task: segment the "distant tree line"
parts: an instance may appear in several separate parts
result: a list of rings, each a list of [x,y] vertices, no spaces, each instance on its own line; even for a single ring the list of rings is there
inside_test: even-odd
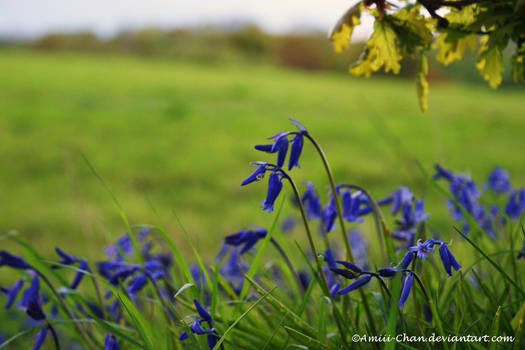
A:
[[[347,71],[349,62],[355,61],[363,50],[365,42],[354,42],[341,54],[335,54],[326,34],[318,31],[302,32],[293,32],[285,34],[269,34],[251,23],[234,28],[224,28],[213,26],[207,26],[170,30],[155,28],[147,28],[123,31],[111,38],[101,38],[90,32],[62,33],[50,33],[30,41],[3,41],[0,46],[21,46],[50,51],[66,51],[87,52],[101,54],[124,54],[145,57],[156,57],[205,63],[220,62],[239,62],[278,65],[304,70],[327,70],[341,72]],[[439,67],[430,61],[429,80],[442,80],[450,78],[481,82],[479,75],[471,66],[468,55],[465,60],[446,68]],[[416,64],[408,57],[402,61],[401,77],[414,77]]]

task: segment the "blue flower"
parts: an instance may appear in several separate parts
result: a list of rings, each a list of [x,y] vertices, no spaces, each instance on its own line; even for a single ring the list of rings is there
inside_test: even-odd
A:
[[[267,195],[262,205],[263,210],[267,210],[269,212],[273,211],[274,207],[274,203],[281,191],[283,186],[282,181],[282,177],[278,173],[274,172],[269,176],[268,188]]]
[[[4,250],[3,250],[1,251],[0,252],[0,266],[6,265],[7,266],[18,269],[31,269],[32,267],[20,257],[12,254]]]
[[[240,252],[241,255],[251,249],[258,241],[266,236],[267,230],[261,227],[257,227],[253,230],[242,230],[236,233],[226,236],[224,240],[227,245],[237,246],[244,245]]]
[[[291,231],[295,226],[297,223],[297,221],[295,217],[293,216],[288,216],[282,221],[281,225],[281,229],[283,233],[287,233]]]
[[[325,251],[324,257],[324,261],[327,263],[329,268],[336,268],[336,261],[333,254],[332,250],[329,248],[328,247]]]
[[[404,282],[400,297],[398,304],[399,307],[402,307],[406,301],[409,295],[413,282],[413,273],[409,272]]]
[[[288,170],[291,170],[294,166],[296,167],[300,167],[298,162],[301,154],[304,142],[303,135],[302,133],[298,133],[296,134],[295,134],[292,140],[291,150],[290,154]]]
[[[104,350],[120,350],[120,347],[117,339],[114,335],[110,334],[105,334],[105,345]]]
[[[211,322],[211,317],[208,311],[203,307],[201,305],[195,298],[194,300],[194,304],[198,313],[202,319],[208,322]]]
[[[335,201],[333,196],[330,196],[329,202],[325,208],[323,208],[322,213],[322,219],[324,232],[327,233],[333,230],[335,226],[335,221],[337,217],[337,211]]]
[[[256,145],[255,148],[257,150],[269,153],[277,153],[277,162],[276,164],[279,169],[284,165],[285,158],[287,153],[289,142],[287,137],[289,134],[289,132],[281,132],[269,138],[274,140],[273,144],[269,145],[265,144],[266,145]]]
[[[320,199],[316,192],[314,187],[311,182],[303,182],[307,187],[301,198],[301,201],[305,208],[306,213],[308,218],[313,219],[321,218],[322,214],[322,208]]]
[[[452,254],[448,248],[446,243],[442,241],[439,247],[439,252],[441,260],[446,271],[449,276],[451,276],[451,267],[453,267],[456,271],[460,269],[461,267]]]
[[[66,253],[58,247],[55,247],[55,251],[61,258],[58,264],[67,265],[74,265],[75,263],[79,263],[78,269],[82,271],[77,271],[77,272],[71,284],[70,289],[76,289],[80,283],[84,275],[84,271],[90,272],[89,267],[87,261],[83,259],[70,255]],[[53,267],[59,267],[58,265]]]
[[[349,285],[336,292],[337,295],[341,295],[349,293],[349,292],[359,288],[369,283],[373,275],[369,274],[364,274]]]
[[[401,218],[396,221],[397,227],[396,231],[392,233],[392,237],[396,239],[408,242],[408,245],[412,245],[414,240],[417,225],[427,219],[430,216],[424,212],[424,203],[422,199],[414,201],[414,204],[407,202],[402,205],[402,214]]]
[[[368,248],[369,244],[368,240],[366,240],[358,229],[354,229],[349,231],[347,236],[348,236],[349,241],[356,262],[366,268],[368,266],[367,262]]]
[[[392,202],[391,213],[395,215],[404,205],[408,203],[412,203],[413,198],[413,194],[411,192],[407,187],[403,186],[396,191],[391,195],[392,198]]]
[[[2,292],[7,296],[7,300],[5,305],[5,309],[9,309],[15,300],[18,295],[19,291],[20,291],[24,284],[24,279],[20,279],[14,283],[10,288],[2,288]]]
[[[505,170],[498,167],[495,167],[489,175],[488,181],[489,187],[494,193],[499,194],[506,193],[511,189],[511,185],[509,179],[509,173]]]
[[[266,171],[266,163],[260,163],[253,173],[248,176],[241,184],[241,186],[244,186],[253,182],[261,180],[264,176]]]
[[[361,199],[362,192],[358,191],[353,194],[348,190],[344,190],[342,194],[343,218],[350,222],[359,222],[363,220],[358,218],[362,215],[360,211],[360,205],[365,201]]]
[[[348,269],[353,271],[358,274],[364,273],[363,269],[358,265],[354,263],[345,261],[338,260],[337,263],[343,266]]]
[[[394,277],[398,270],[394,267],[384,267],[386,268],[381,268],[377,270],[378,274],[382,277],[389,278]]]
[[[418,258],[424,258],[426,261],[428,258],[428,253],[433,251],[433,246],[435,241],[433,239],[429,239],[423,242],[421,241],[423,240],[419,239],[418,238],[417,245],[409,248],[409,251],[412,252],[416,253]]]
[[[525,189],[521,189],[518,191],[514,191],[510,192],[507,204],[505,208],[505,211],[509,218],[513,220],[519,218],[522,212],[525,211]]]
[[[49,328],[47,327],[45,327],[41,329],[36,336],[35,342],[33,346],[32,350],[37,350],[41,348],[45,341]]]
[[[414,255],[412,251],[409,250],[404,256],[402,260],[399,265],[403,270],[408,268],[409,265],[413,259]]]
[[[26,314],[36,321],[40,321],[46,319],[45,313],[43,311],[41,307],[41,299],[39,291],[39,280],[38,276],[34,276],[32,280],[31,285],[24,294],[24,298],[26,303]]]

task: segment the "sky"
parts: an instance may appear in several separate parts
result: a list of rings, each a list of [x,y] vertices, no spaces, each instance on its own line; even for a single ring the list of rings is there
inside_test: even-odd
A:
[[[0,0],[0,37],[21,37],[34,38],[50,32],[92,31],[103,37],[110,37],[122,30],[153,26],[165,28],[176,28],[208,24],[231,25],[248,22],[256,23],[268,31],[277,33],[301,29],[315,29],[328,32],[338,19],[357,0],[257,0],[139,0]],[[363,26],[354,34],[359,37],[367,36],[372,21],[366,19]]]

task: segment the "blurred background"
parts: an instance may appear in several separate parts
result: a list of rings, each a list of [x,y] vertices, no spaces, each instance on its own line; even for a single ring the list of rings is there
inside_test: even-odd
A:
[[[297,1],[123,1],[3,0],[0,5],[0,233],[16,229],[46,255],[58,244],[74,254],[95,258],[101,254],[101,247],[125,231],[111,198],[81,155],[85,156],[115,194],[132,224],[163,224],[185,252],[187,244],[176,218],[180,219],[195,244],[205,252],[217,252],[221,237],[254,223],[268,228],[275,216],[259,209],[266,192],[266,183],[240,187],[240,181],[252,171],[250,160],[273,160],[273,156],[257,152],[252,147],[279,131],[293,129],[287,118],[298,118],[324,147],[338,181],[362,185],[380,198],[404,183],[419,197],[425,197],[432,231],[451,231],[451,224],[443,198],[433,191],[417,165],[418,161],[430,172],[434,163],[471,174],[481,185],[496,164],[509,170],[515,186],[525,185],[525,166],[521,158],[525,147],[525,89],[511,80],[508,67],[502,87],[491,91],[474,68],[475,54],[468,53],[466,59],[445,68],[435,63],[435,53],[430,53],[430,83],[429,110],[422,115],[418,108],[414,78],[415,63],[405,60],[400,76],[382,75],[360,80],[347,74],[349,63],[359,55],[370,30],[371,20],[365,18],[348,51],[335,55],[326,34],[352,1],[301,2]],[[323,168],[311,145],[306,145],[299,169],[293,171],[297,181],[313,180],[326,202],[327,184]],[[294,212],[288,200],[283,209],[282,219]]]

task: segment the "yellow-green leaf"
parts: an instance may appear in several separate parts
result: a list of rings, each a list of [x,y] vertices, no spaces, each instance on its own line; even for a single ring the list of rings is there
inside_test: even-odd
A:
[[[349,47],[350,40],[353,30],[356,26],[360,24],[360,20],[361,10],[362,3],[358,3],[346,11],[343,15],[338,21],[332,31],[330,35],[330,39],[333,43],[334,51],[338,53]]]
[[[483,50],[480,54],[476,66],[485,80],[487,81],[492,88],[496,88],[502,81],[503,63],[501,51],[497,46],[496,46]]]
[[[456,60],[460,60],[463,56],[467,48],[468,49],[475,50],[476,46],[476,39],[475,35],[454,34],[450,32],[448,33],[443,33],[437,36],[432,47],[435,49],[439,50],[436,58],[441,64],[448,65]]]
[[[428,64],[427,59],[424,53],[421,53],[418,58],[417,72],[416,83],[417,91],[420,107],[422,112],[426,111],[428,107],[427,100],[428,90],[429,92],[428,83],[426,77],[428,73]]]
[[[350,68],[350,73],[356,75],[369,77],[372,73],[377,71],[382,67],[384,67],[385,73],[391,71],[396,74],[398,73],[401,67],[399,63],[402,58],[400,51],[396,43],[396,35],[394,31],[386,21],[378,21],[376,20],[374,24],[374,32],[368,41],[364,55],[356,65]]]

